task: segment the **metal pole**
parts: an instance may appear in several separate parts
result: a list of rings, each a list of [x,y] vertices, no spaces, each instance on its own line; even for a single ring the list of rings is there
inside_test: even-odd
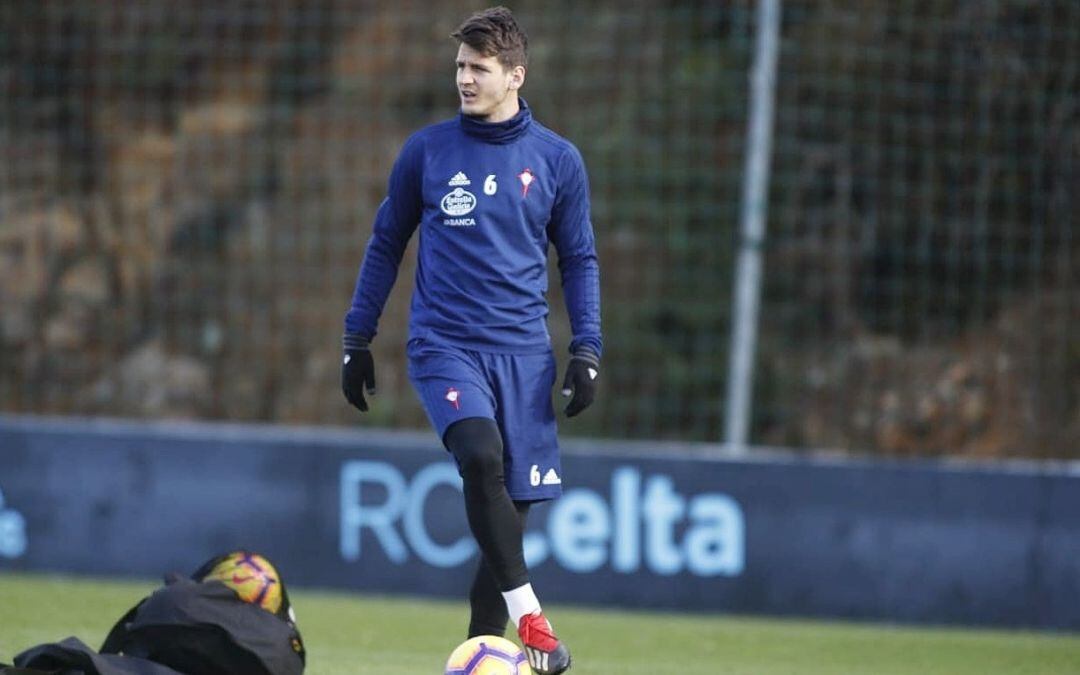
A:
[[[726,417],[726,442],[733,453],[746,453],[751,408],[762,263],[761,259],[766,229],[766,218],[771,153],[776,74],[779,44],[780,0],[759,0],[757,11],[757,25],[754,61],[750,84],[751,96],[748,126],[748,139],[740,220],[741,240],[736,270]]]

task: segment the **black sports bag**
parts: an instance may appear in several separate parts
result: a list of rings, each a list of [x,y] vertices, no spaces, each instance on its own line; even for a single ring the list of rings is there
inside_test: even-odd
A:
[[[281,604],[275,613],[242,600],[234,590],[221,581],[203,580],[228,554],[211,559],[189,578],[176,574],[166,575],[164,586],[142,600],[115,623],[98,653],[74,637],[59,642],[39,645],[16,655],[13,668],[0,666],[0,675],[291,675],[302,675],[305,666],[306,652],[283,584]]]
[[[104,654],[122,654],[150,660],[189,675],[300,675],[304,669],[306,656],[301,637],[294,623],[239,599],[232,589],[219,581],[199,582],[179,576],[169,576],[164,587],[156,591],[133,608],[113,627],[99,651]]]

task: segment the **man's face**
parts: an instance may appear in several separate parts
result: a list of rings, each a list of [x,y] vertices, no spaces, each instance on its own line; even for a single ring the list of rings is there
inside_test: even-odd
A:
[[[522,66],[507,69],[493,56],[485,56],[462,42],[459,48],[456,63],[456,82],[461,102],[461,109],[464,114],[488,122],[500,122],[512,118],[519,110],[517,91],[523,83],[525,70]]]

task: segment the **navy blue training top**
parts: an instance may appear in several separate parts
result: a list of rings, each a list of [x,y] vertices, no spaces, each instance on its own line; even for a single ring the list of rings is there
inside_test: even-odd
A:
[[[547,250],[550,242],[556,250],[572,333],[571,351],[584,346],[601,355],[599,276],[590,212],[588,181],[580,154],[574,145],[534,120],[524,99],[518,114],[503,123],[484,123],[463,115],[427,127],[413,134],[406,142],[392,170],[387,195],[378,210],[345,323],[345,332],[373,339],[384,305],[396,278],[400,260],[415,229],[420,226],[418,261],[410,318],[410,337],[486,352],[533,353],[549,350]]]

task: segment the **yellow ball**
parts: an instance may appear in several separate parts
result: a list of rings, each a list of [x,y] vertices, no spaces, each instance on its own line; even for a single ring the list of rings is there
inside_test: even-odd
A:
[[[258,554],[244,551],[238,551],[228,555],[210,570],[203,581],[217,580],[232,588],[242,600],[256,605],[273,613],[277,613],[282,604],[282,594],[280,578],[276,570],[267,559]]]
[[[454,649],[447,661],[444,675],[531,675],[531,671],[524,653],[516,644],[502,637],[490,635],[484,635],[471,638]]]

